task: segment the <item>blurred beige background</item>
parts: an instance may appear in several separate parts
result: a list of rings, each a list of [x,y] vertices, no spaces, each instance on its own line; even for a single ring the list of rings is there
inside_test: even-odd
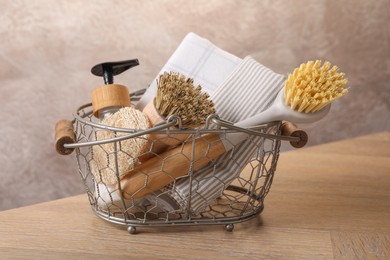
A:
[[[326,59],[339,66],[347,75],[351,89],[349,95],[333,105],[331,112],[323,121],[305,127],[311,138],[309,146],[371,133],[390,130],[390,0],[369,1],[363,0],[332,1],[288,0],[250,0],[246,1],[208,0],[191,1],[187,0],[102,1],[62,0],[10,1],[0,0],[0,108],[1,121],[0,132],[0,210],[7,209],[82,193],[84,189],[79,179],[74,155],[66,157],[57,155],[53,148],[53,130],[56,120],[64,118],[72,119],[72,114],[79,105],[89,102],[91,89],[102,84],[102,80],[90,74],[90,68],[99,62],[139,58],[141,65],[117,77],[115,82],[127,85],[133,90],[147,87],[187,33],[191,31],[211,41],[218,46],[240,57],[251,55],[260,62],[278,72],[286,74],[301,63],[311,59]]]

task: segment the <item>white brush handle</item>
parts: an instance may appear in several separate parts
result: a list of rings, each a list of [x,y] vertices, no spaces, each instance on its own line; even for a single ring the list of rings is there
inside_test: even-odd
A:
[[[320,110],[316,112],[308,113],[300,112],[296,111],[285,105],[284,98],[284,89],[281,89],[278,94],[273,104],[266,110],[262,112],[235,124],[235,126],[246,128],[247,127],[251,127],[274,121],[288,121],[294,123],[312,123],[321,119],[326,116],[329,111],[331,106],[330,104]],[[247,134],[241,133],[230,133],[226,135],[226,140],[222,140],[226,150],[229,150],[242,141],[247,137]]]
[[[259,114],[253,116],[237,123],[236,126],[243,127],[251,127],[262,124],[274,121],[280,121],[285,120],[294,123],[312,123],[321,119],[329,112],[330,108],[330,104],[322,109],[316,112],[307,113],[301,112],[296,111],[285,105],[284,98],[284,89],[281,89],[278,94],[272,106],[263,112]]]

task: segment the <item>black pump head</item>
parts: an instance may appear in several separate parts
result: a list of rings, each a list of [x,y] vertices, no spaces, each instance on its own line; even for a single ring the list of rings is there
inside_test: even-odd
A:
[[[96,65],[91,69],[91,73],[97,76],[100,76],[104,78],[104,82],[106,85],[111,84],[113,84],[113,76],[118,75],[127,70],[138,65],[139,65],[139,63],[138,59],[131,59],[133,60],[129,60],[114,62],[109,62],[101,63]]]

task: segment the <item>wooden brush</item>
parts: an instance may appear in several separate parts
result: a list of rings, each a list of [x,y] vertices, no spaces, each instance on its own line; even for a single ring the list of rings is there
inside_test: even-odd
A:
[[[337,66],[329,70],[330,65],[327,61],[320,69],[320,62],[314,62],[309,62],[295,70],[291,77],[290,75],[285,84],[285,88],[280,91],[272,106],[265,111],[246,120],[240,122],[234,125],[241,127],[252,127],[267,122],[279,120],[287,120],[295,123],[306,122],[304,123],[313,122],[322,118],[329,111],[330,103],[348,92],[343,88],[347,82],[344,78],[344,73],[337,73]],[[123,197],[127,199],[144,197],[147,194],[158,190],[172,182],[178,177],[188,175],[191,171],[195,171],[200,169],[207,165],[210,161],[215,159],[248,137],[246,133],[226,133],[221,136],[217,134],[207,134],[196,139],[194,143],[188,142],[179,147],[167,151],[154,158],[147,161],[125,176],[121,182],[122,193]],[[285,90],[287,99],[283,98]],[[303,112],[296,111],[301,109]],[[194,144],[195,150],[192,149]]]
[[[206,118],[211,114],[215,113],[214,105],[208,94],[202,91],[201,85],[195,86],[192,78],[185,78],[185,76],[179,73],[172,72],[168,73],[167,72],[161,75],[157,85],[157,92],[155,102],[155,106],[160,115],[164,118],[166,118],[172,115],[176,115],[180,117],[182,126],[183,129],[195,128],[205,123]]]
[[[166,72],[159,76],[157,83],[157,91],[155,99],[148,104],[144,109],[143,112],[149,119],[152,125],[155,126],[165,121],[169,116],[176,115],[181,119],[181,129],[191,129],[196,128],[204,124],[207,117],[215,112],[214,104],[207,93],[203,92],[200,85],[194,86],[193,78],[186,78],[183,74],[172,72]],[[169,136],[161,134],[151,134],[149,137],[154,143],[151,150],[155,153],[159,153],[169,146],[175,146],[187,139],[188,135],[183,134],[169,135]]]

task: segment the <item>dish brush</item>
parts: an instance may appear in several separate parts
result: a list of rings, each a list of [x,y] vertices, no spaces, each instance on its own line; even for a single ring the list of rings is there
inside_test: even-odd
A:
[[[157,81],[157,90],[155,98],[144,108],[143,112],[149,119],[152,125],[155,126],[166,121],[169,117],[174,115],[179,117],[180,119],[179,129],[194,129],[204,124],[208,116],[216,112],[214,105],[208,94],[202,91],[201,85],[195,86],[192,78],[186,78],[183,74],[172,72],[164,72]],[[176,134],[168,136],[164,134],[152,134],[148,137],[154,142],[152,150],[154,153],[158,153],[168,147],[177,145],[188,138],[188,134]]]
[[[305,64],[301,64],[300,67],[295,69],[293,73],[289,75],[286,81],[285,86],[278,94],[272,106],[263,112],[240,122],[237,126],[242,127],[249,127],[273,121],[279,121],[284,120],[296,123],[311,123],[319,120],[325,116],[329,111],[331,106],[331,102],[341,97],[349,91],[344,87],[348,81],[344,79],[345,73],[338,73],[338,66],[331,67],[331,63],[325,62],[321,67],[321,61],[318,60],[314,62],[310,61]]]
[[[331,102],[347,93],[347,91],[344,87],[347,83],[344,73],[337,73],[338,69],[336,65],[330,69],[330,63],[326,61],[322,67],[320,61],[310,62],[303,64],[290,75],[286,81],[285,86],[279,93],[273,104],[270,108],[263,112],[250,118],[235,124],[235,126],[244,127],[252,127],[267,122],[279,120],[285,120],[297,123],[307,123],[319,120],[327,114],[330,108]],[[248,135],[241,132],[227,133],[222,136],[215,134],[208,134],[198,138],[192,143],[186,143],[179,147],[167,151],[154,158],[147,161],[128,174],[121,180],[122,194],[124,198],[129,199],[142,197],[151,192],[158,190],[172,182],[175,178],[186,175],[190,170],[195,171],[201,169],[214,159],[233,148],[237,144],[246,139]],[[160,165],[162,160],[164,160],[164,166]],[[195,145],[195,153],[193,153],[193,145]]]

